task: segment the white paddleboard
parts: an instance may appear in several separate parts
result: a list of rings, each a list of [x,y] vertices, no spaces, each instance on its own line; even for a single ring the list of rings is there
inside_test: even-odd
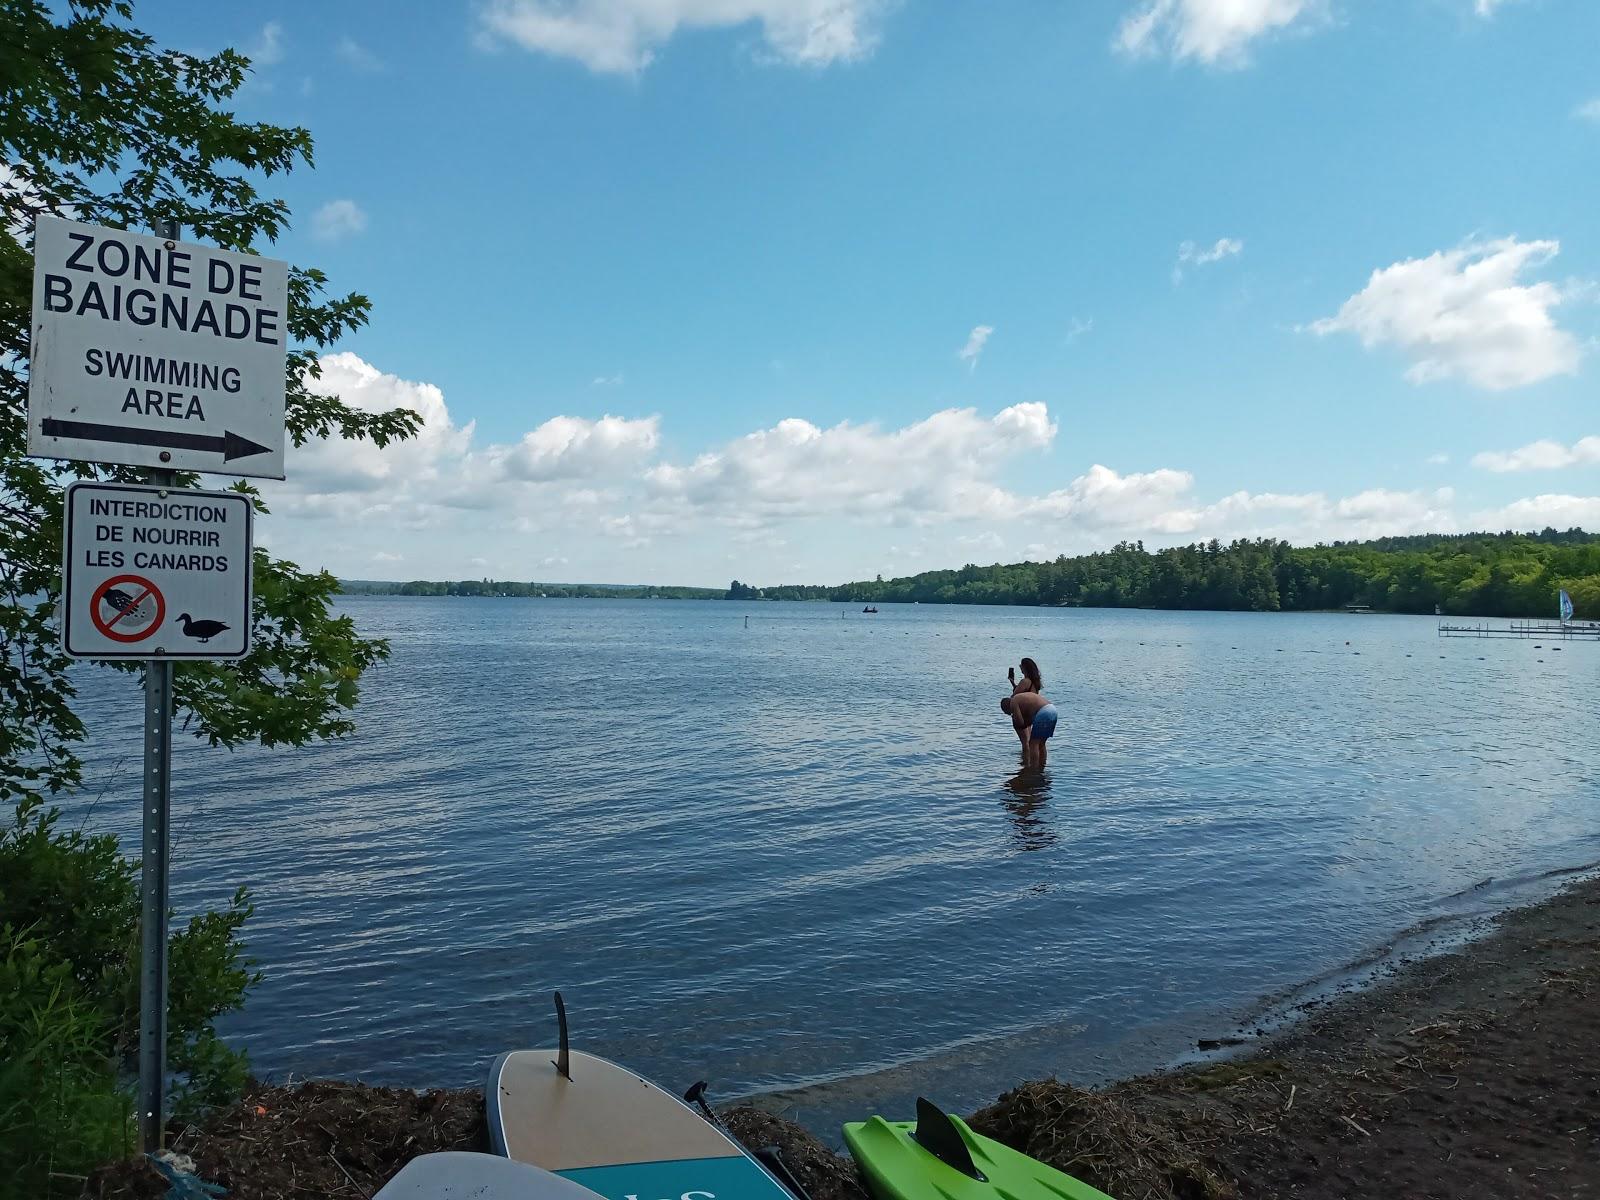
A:
[[[415,1157],[378,1192],[373,1200],[600,1200],[593,1192],[565,1178],[531,1165],[490,1154],[470,1152],[438,1152]]]

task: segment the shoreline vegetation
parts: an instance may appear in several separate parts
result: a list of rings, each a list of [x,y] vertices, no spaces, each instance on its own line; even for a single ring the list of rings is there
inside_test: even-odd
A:
[[[1299,547],[1271,539],[1216,541],[1150,551],[1140,542],[1122,542],[1107,551],[1046,561],[977,566],[829,586],[805,585],[756,586],[735,580],[728,589],[668,586],[569,584],[483,580],[386,582],[345,580],[341,585],[346,595],[569,598],[775,600],[868,603],[976,604],[1236,611],[1338,611],[1357,607],[1379,612],[1488,617],[1535,617],[1553,614],[1559,588],[1570,592],[1578,619],[1600,619],[1600,536],[1577,528],[1561,531],[1550,528],[1537,533],[1431,534]]]
[[[1589,875],[1542,902],[1501,913],[1487,935],[1450,952],[1401,964],[1370,987],[1305,1005],[1301,1020],[1232,1056],[1084,1090],[1057,1079],[1023,1083],[973,1115],[973,1127],[1103,1189],[1118,1200],[1225,1200],[1264,1197],[1334,1198],[1358,1195],[1551,1197],[1600,1194],[1600,1063],[1591,1052],[1600,1039],[1600,879]],[[199,1123],[171,1128],[170,1146],[236,1200],[296,1195],[369,1196],[413,1156],[440,1149],[487,1149],[481,1092],[476,1089],[407,1090],[336,1080],[252,1086],[242,1101]],[[777,1145],[813,1200],[868,1200],[852,1163],[783,1112],[745,1104],[722,1115],[749,1146]],[[146,1161],[133,1160],[102,1167],[84,1183],[85,1196],[154,1198],[169,1186]]]

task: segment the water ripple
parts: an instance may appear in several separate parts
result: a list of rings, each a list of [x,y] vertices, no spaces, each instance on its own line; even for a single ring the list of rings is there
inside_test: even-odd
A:
[[[249,884],[259,907],[247,933],[268,979],[227,1029],[266,1074],[343,1074],[408,1084],[473,1083],[500,1049],[548,1039],[547,993],[563,988],[584,1046],[671,1081],[713,1074],[723,1094],[856,1078],[902,1079],[959,1054],[965,1067],[943,1081],[947,1103],[968,1104],[1030,1069],[1080,1074],[1153,1065],[1179,1024],[1323,973],[1447,905],[1481,879],[1588,862],[1600,837],[1600,709],[1571,703],[1552,721],[1552,697],[1592,694],[1597,669],[1587,647],[1544,663],[1521,643],[1439,643],[1429,620],[1377,617],[885,607],[877,618],[817,605],[351,598],[343,605],[366,633],[390,637],[395,658],[369,677],[357,735],[338,745],[228,753],[184,742],[175,761],[174,901],[186,912]],[[83,703],[93,734],[89,788],[71,808],[91,825],[137,836],[137,698],[133,679],[85,670]],[[1046,774],[1018,773],[1015,740],[996,703],[1009,661],[1037,657],[1063,716]]]

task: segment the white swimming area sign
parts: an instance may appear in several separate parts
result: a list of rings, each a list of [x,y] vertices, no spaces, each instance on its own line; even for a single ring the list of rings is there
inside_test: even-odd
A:
[[[71,657],[107,659],[232,659],[248,653],[251,627],[252,504],[245,494],[80,481],[66,488],[62,648]]]
[[[42,215],[36,225],[27,451],[32,456],[281,479],[284,475],[287,265],[279,261]]]

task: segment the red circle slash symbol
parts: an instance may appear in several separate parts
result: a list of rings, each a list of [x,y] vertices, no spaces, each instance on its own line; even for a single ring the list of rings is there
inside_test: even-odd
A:
[[[95,627],[102,635],[117,642],[132,643],[146,639],[160,628],[165,618],[165,599],[152,582],[137,575],[119,575],[107,579],[95,589],[90,602],[90,616]]]

